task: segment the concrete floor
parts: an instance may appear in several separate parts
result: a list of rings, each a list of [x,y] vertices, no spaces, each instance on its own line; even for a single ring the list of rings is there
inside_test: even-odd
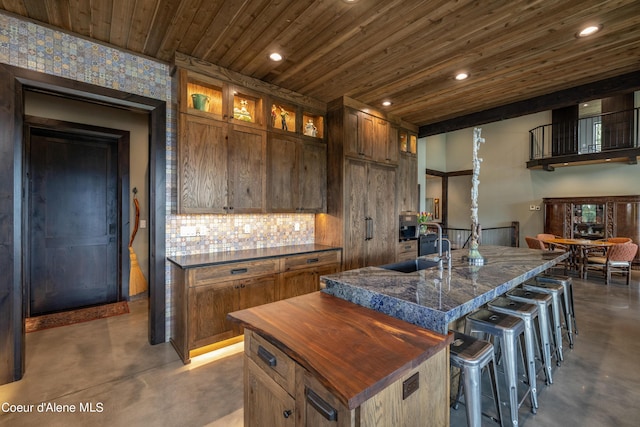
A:
[[[130,302],[130,314],[27,334],[25,377],[20,381],[0,387],[0,426],[202,426],[231,427],[242,426],[242,345],[238,344],[216,358],[206,355],[195,358],[190,365],[184,366],[169,343],[151,346],[147,343],[147,327],[146,300]],[[634,272],[631,286],[627,287],[619,276],[609,288],[597,274],[591,274],[589,281],[573,279],[579,332],[574,349],[565,349],[565,363],[554,371],[554,382],[551,386],[539,385],[539,409],[536,415],[531,414],[527,402],[520,408],[520,426],[560,426],[564,427],[637,426],[640,418],[640,317],[639,272]],[[466,426],[463,406],[451,413],[451,426]],[[12,405],[34,405],[30,413],[6,413],[6,403]],[[40,403],[64,405],[67,412],[53,412],[53,407],[38,408]],[[416,422],[415,426],[427,426],[425,422]],[[487,420],[486,425],[497,425]]]

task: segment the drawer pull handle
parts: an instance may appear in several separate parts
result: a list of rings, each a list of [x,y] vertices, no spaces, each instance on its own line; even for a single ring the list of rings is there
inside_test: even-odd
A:
[[[337,413],[336,409],[332,407],[312,390],[307,388],[306,391],[306,398],[309,404],[325,418],[329,421],[337,421]]]
[[[277,365],[277,361],[276,357],[263,347],[259,345],[257,353],[260,359],[264,361],[267,365],[271,367],[275,367]]]
[[[240,268],[236,269],[232,269],[230,273],[233,275],[238,274],[242,274],[247,272],[247,268]]]
[[[315,263],[319,262],[319,258],[311,258],[306,260],[307,264],[314,263]]]

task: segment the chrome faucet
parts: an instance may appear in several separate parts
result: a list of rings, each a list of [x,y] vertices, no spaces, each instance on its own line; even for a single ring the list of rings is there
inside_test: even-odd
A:
[[[440,271],[443,269],[443,261],[447,262],[447,266],[450,270],[451,267],[450,262],[450,254],[451,244],[448,239],[443,239],[442,234],[442,227],[440,223],[434,222],[428,222],[424,224],[427,226],[434,226],[438,229],[437,247],[438,253],[438,257],[436,260],[438,263]],[[443,256],[442,245],[443,240],[447,240],[449,249]]]

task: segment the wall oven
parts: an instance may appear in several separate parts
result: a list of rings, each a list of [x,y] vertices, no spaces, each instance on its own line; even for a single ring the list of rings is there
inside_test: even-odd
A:
[[[418,226],[417,215],[415,214],[404,214],[400,215],[399,228],[399,241],[413,240],[417,239]]]

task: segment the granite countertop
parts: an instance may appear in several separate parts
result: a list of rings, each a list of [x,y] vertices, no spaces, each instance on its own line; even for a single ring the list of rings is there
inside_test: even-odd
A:
[[[246,261],[309,253],[326,251],[341,250],[341,248],[315,244],[303,244],[301,245],[294,245],[253,249],[196,254],[176,256],[171,256],[166,259],[183,269]]]
[[[482,246],[478,249],[485,260],[484,266],[470,266],[464,257],[468,254],[468,250],[453,250],[451,257],[451,269],[440,270],[436,267],[409,273],[404,273],[377,267],[368,267],[321,277],[325,285],[324,292],[440,333],[447,333],[450,322],[462,317],[516,286],[539,274],[559,262],[569,257],[569,253],[556,253],[534,249],[499,246]]]

